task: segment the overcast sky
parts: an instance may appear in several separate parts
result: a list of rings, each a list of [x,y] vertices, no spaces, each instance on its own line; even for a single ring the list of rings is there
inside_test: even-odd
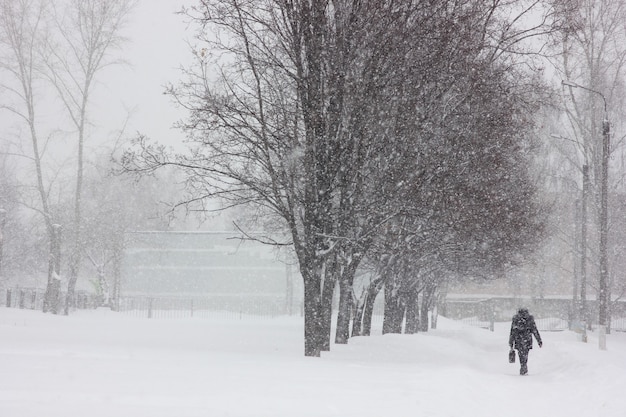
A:
[[[168,96],[163,95],[164,87],[168,82],[176,83],[181,78],[180,65],[190,61],[191,56],[188,45],[193,33],[181,15],[174,14],[183,6],[195,4],[198,0],[138,0],[136,7],[128,17],[126,27],[119,33],[128,39],[121,50],[110,50],[111,58],[124,60],[128,64],[108,66],[97,74],[95,87],[92,91],[88,111],[90,124],[86,146],[89,153],[109,154],[127,118],[128,122],[122,138],[130,138],[140,132],[160,141],[173,143],[182,138],[182,132],[171,128],[174,122],[184,116],[183,111],[175,107]],[[76,137],[66,112],[51,88],[39,82],[35,86],[37,130],[41,142],[51,140],[46,146],[46,162],[53,170],[75,157]],[[30,154],[32,151],[28,129],[22,120],[8,111],[1,111],[0,116],[0,148],[15,154]],[[4,104],[15,105],[23,112],[23,104],[13,95],[3,95]],[[12,85],[16,82],[7,72],[1,72],[0,84]],[[14,163],[21,164],[29,161],[17,158]]]
[[[168,96],[163,95],[164,87],[168,82],[176,83],[180,78],[179,65],[189,62],[190,54],[187,42],[192,39],[193,30],[188,28],[182,16],[174,13],[184,5],[194,4],[194,0],[139,0],[138,4],[129,18],[127,27],[123,34],[129,38],[119,56],[129,64],[106,68],[100,77],[100,84],[93,99],[92,121],[104,131],[109,133],[119,130],[126,119],[126,115],[131,114],[125,136],[132,136],[138,131],[160,141],[170,142],[182,136],[180,132],[171,128],[172,124],[185,113],[176,108]]]

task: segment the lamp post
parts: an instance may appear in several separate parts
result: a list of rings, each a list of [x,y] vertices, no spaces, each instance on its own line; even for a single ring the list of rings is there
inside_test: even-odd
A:
[[[604,117],[602,125],[602,133],[603,137],[601,167],[600,204],[600,211],[599,215],[600,227],[599,258],[600,268],[598,305],[599,311],[599,323],[601,335],[606,329],[608,318],[608,260],[607,253],[608,231],[608,164],[610,149],[610,124],[608,118],[607,102],[605,96],[600,92],[580,85],[572,82],[563,80],[562,85],[570,87],[583,89],[590,92],[598,95],[603,99],[604,107]],[[601,348],[605,348],[600,340]]]
[[[581,279],[580,302],[580,318],[582,325],[582,341],[586,343],[587,341],[587,330],[588,320],[586,296],[587,278],[587,200],[587,196],[589,185],[588,165],[584,164],[582,168],[583,177],[582,190],[581,213],[581,266]]]

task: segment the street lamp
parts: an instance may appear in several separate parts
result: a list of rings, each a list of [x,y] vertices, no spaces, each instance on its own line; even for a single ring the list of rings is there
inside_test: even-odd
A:
[[[600,203],[600,227],[599,258],[600,266],[599,289],[599,323],[601,331],[606,331],[608,312],[608,261],[607,252],[608,230],[608,164],[610,149],[610,124],[608,118],[607,102],[605,96],[600,92],[580,85],[572,82],[563,80],[562,85],[574,88],[579,88],[598,95],[603,99],[604,107],[604,117],[602,125],[603,142],[602,153]],[[601,349],[606,347],[601,345]]]

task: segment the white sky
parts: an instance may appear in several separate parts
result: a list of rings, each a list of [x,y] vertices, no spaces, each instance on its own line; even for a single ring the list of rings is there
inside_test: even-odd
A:
[[[184,5],[194,4],[194,0],[140,0],[128,20],[128,25],[122,34],[129,39],[118,56],[130,64],[106,68],[100,75],[98,89],[93,96],[91,117],[93,122],[105,132],[115,132],[121,128],[129,113],[130,117],[125,136],[134,136],[136,132],[140,132],[160,141],[170,142],[183,136],[180,132],[171,128],[172,124],[185,114],[181,110],[176,108],[169,97],[163,94],[164,87],[168,82],[176,83],[181,77],[179,69],[181,64],[189,62],[190,54],[187,41],[192,40],[193,28],[189,28],[182,16],[175,14]]]
[[[176,108],[169,97],[162,94],[168,81],[175,84],[181,78],[180,65],[189,62],[191,55],[187,41],[193,40],[193,28],[188,28],[184,17],[175,13],[184,5],[193,5],[197,0],[137,0],[137,5],[128,17],[127,24],[120,34],[128,39],[121,50],[110,50],[110,59],[123,60],[126,64],[107,66],[96,75],[96,83],[90,97],[88,116],[91,125],[88,132],[87,150],[109,153],[127,118],[129,117],[124,137],[131,137],[140,132],[160,141],[169,142],[182,138],[182,132],[171,128],[174,122],[184,116],[184,112]],[[51,89],[43,88],[43,84],[36,84],[36,114],[38,133],[41,142],[51,136],[56,159],[61,160],[75,156],[75,137],[65,111]],[[0,115],[0,144],[13,143],[12,153],[21,146],[24,152],[30,153],[30,138],[23,121],[4,110]],[[22,110],[24,105],[11,96],[0,97],[8,104],[16,105]],[[4,83],[10,85],[16,81],[8,78],[0,80],[0,84]],[[0,73],[0,77],[6,77],[8,73]]]
[[[180,67],[191,62],[192,56],[189,43],[193,43],[196,26],[189,26],[186,17],[176,14],[182,7],[196,5],[198,0],[137,0],[137,4],[127,19],[127,24],[120,34],[128,39],[121,50],[112,50],[110,57],[115,60],[124,60],[127,64],[108,66],[97,74],[88,109],[89,126],[85,145],[87,158],[93,159],[94,155],[107,156],[113,149],[119,139],[128,140],[140,133],[160,142],[173,145],[184,140],[184,133],[172,127],[175,122],[186,116],[185,110],[176,107],[170,96],[163,95],[167,83],[177,84],[182,78]],[[76,137],[66,112],[50,87],[39,82],[36,86],[36,114],[38,134],[41,148],[45,148],[44,173],[46,184],[56,178],[56,183],[63,183],[57,178],[71,178],[75,175]],[[31,155],[32,149],[28,129],[22,120],[7,111],[0,111],[0,151],[9,152],[14,155]],[[29,159],[17,156],[10,161],[18,175],[33,179],[33,167]],[[23,105],[12,96],[1,96],[0,100],[17,106],[23,111]],[[15,82],[4,71],[0,76],[0,83],[10,85]],[[124,132],[120,138],[120,131],[128,119]]]

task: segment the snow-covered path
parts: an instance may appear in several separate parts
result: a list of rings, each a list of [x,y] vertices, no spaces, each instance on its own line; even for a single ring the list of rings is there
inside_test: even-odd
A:
[[[301,318],[223,321],[200,319],[156,320],[130,318],[104,310],[77,312],[69,317],[48,315],[32,311],[0,308],[0,417],[76,417],[307,416],[370,416],[481,417],[564,416],[623,417],[626,413],[626,333],[608,335],[608,351],[600,351],[593,333],[588,344],[579,343],[579,336],[570,332],[542,333],[544,348],[531,351],[529,376],[519,377],[517,365],[507,364],[508,323],[498,324],[494,333],[442,319],[437,330],[415,335],[391,335],[354,338],[345,346],[332,345],[332,351],[319,358],[303,358]]]

